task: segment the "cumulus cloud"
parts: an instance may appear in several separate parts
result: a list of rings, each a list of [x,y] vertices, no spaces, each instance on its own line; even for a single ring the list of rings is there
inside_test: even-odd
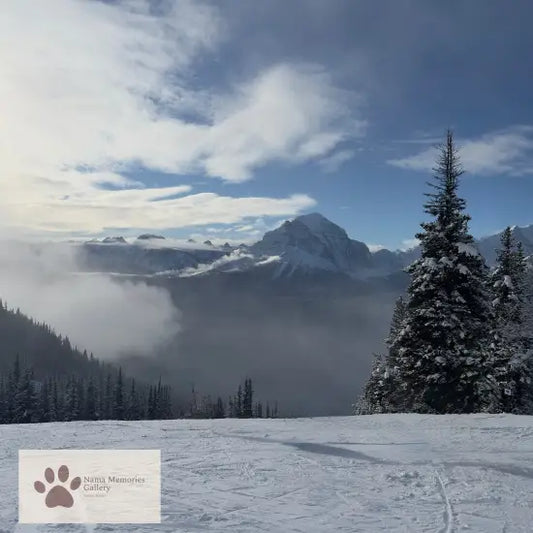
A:
[[[338,88],[325,70],[319,66],[288,63],[276,64],[252,74],[248,80],[236,80],[229,90],[199,83],[194,70],[216,54],[228,31],[216,6],[184,0],[159,4],[157,11],[148,0],[123,0],[111,3],[56,0],[37,2],[22,0],[0,5],[0,60],[2,80],[0,87],[0,203],[10,224],[40,231],[78,231],[95,232],[114,227],[170,228],[202,223],[234,222],[248,216],[272,216],[296,214],[313,202],[303,194],[284,198],[237,198],[213,194],[195,194],[188,185],[153,190],[130,178],[132,169],[142,168],[180,175],[201,174],[235,183],[249,179],[257,168],[273,160],[293,164],[327,157],[342,140],[363,134],[366,122],[353,114],[355,96]]]
[[[9,306],[16,307],[36,320],[46,322],[61,334],[69,337],[72,343],[104,359],[114,359],[126,354],[152,355],[155,350],[170,343],[180,331],[180,314],[173,304],[167,291],[141,283],[119,282],[106,274],[75,274],[79,269],[78,258],[74,247],[64,244],[39,245],[26,243],[1,241],[0,246],[0,293]]]
[[[489,175],[496,174],[514,176],[529,174],[533,173],[533,127],[527,126],[515,126],[510,128],[489,133],[477,138],[458,140],[459,152],[463,166],[467,172],[472,174]],[[387,161],[390,165],[413,170],[428,171],[434,167],[438,151],[438,147],[430,147],[412,156]]]

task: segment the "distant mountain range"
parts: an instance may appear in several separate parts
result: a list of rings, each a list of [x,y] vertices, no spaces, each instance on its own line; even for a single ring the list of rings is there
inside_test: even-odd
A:
[[[260,397],[279,400],[283,413],[289,415],[349,414],[352,403],[368,375],[373,355],[383,350],[395,299],[405,291],[409,278],[402,270],[418,256],[419,250],[400,251],[382,250],[372,252],[365,243],[350,238],[342,228],[315,212],[287,221],[252,245],[215,245],[208,241],[163,239],[161,235],[145,234],[135,239],[112,236],[99,240],[65,244],[75,247],[78,267],[83,272],[105,272],[117,274],[116,281],[128,287],[138,283],[157,287],[167,292],[180,314],[180,333],[172,343],[146,357],[131,356],[119,360],[129,375],[154,383],[163,375],[182,403],[189,401],[192,384],[200,394],[220,395],[225,398],[234,391],[236,381],[250,376]],[[500,234],[479,240],[478,247],[489,263],[493,263]],[[513,229],[515,237],[523,243],[526,253],[533,255],[533,226]],[[21,331],[21,340],[30,336]]]
[[[184,241],[168,240],[159,235],[145,234],[130,243],[120,236],[107,237],[102,240],[93,240],[80,244],[83,266],[88,270],[143,275],[160,275],[180,277],[205,276],[215,273],[251,273],[265,279],[290,279],[298,277],[342,277],[358,281],[386,277],[400,272],[419,255],[418,247],[406,251],[381,249],[372,253],[365,243],[350,238],[344,229],[317,213],[311,213],[285,222],[278,228],[265,234],[261,240],[250,246],[244,244],[233,246],[226,243],[222,246],[215,246],[209,241],[198,243],[191,239]],[[501,233],[478,240],[477,246],[490,265],[494,263]],[[517,240],[522,242],[527,255],[533,255],[533,225],[526,227],[514,227],[513,232]]]

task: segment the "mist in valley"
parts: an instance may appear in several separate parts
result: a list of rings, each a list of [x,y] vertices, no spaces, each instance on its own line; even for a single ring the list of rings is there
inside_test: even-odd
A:
[[[198,395],[220,396],[225,400],[236,393],[238,385],[247,377],[252,378],[257,399],[272,404],[279,402],[280,413],[285,416],[346,414],[351,412],[351,407],[368,375],[374,352],[384,349],[383,340],[387,332],[394,302],[401,290],[387,290],[371,294],[343,293],[315,285],[311,294],[286,290],[274,284],[261,287],[241,284],[240,288],[205,279],[189,280],[175,279],[163,281],[182,311],[180,333],[172,344],[149,359],[136,357],[125,360],[130,371],[155,380],[160,376],[171,383],[181,403],[186,406],[190,401],[193,386]]]
[[[162,276],[131,276],[85,271],[84,257],[79,248],[65,244],[39,244],[20,241],[6,241],[0,249],[0,293],[9,307],[16,308],[40,322],[45,322],[79,348],[92,352],[100,359],[122,365],[127,374],[149,382],[161,381],[172,386],[178,410],[187,413],[193,387],[198,395],[227,399],[247,377],[253,379],[256,400],[273,405],[278,402],[281,414],[286,416],[348,414],[368,374],[374,352],[382,350],[394,301],[402,289],[401,279],[386,285],[320,278],[312,279],[271,280],[268,271],[251,274],[226,274],[185,278]]]

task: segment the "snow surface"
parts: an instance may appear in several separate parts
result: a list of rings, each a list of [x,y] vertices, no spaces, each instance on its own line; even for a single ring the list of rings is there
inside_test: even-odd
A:
[[[0,457],[0,532],[46,532],[50,531],[91,532],[117,531],[135,533],[154,531],[165,532],[362,532],[499,532],[516,533],[533,531],[533,417],[505,415],[465,415],[435,416],[407,415],[379,415],[375,416],[304,419],[234,420],[194,420],[127,422],[82,422],[11,426],[1,426]],[[87,526],[17,525],[17,456],[19,448],[154,448],[162,450],[162,521],[161,525]]]

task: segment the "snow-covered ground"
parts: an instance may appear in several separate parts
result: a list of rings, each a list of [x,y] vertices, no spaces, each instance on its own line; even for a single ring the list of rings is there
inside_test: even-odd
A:
[[[533,530],[533,417],[475,415],[453,416],[381,415],[382,416],[277,420],[209,420],[149,422],[88,422],[0,427],[0,532],[46,532],[50,531],[199,532],[366,532],[529,532]],[[162,524],[153,526],[41,526],[17,525],[17,454],[19,448],[156,448],[162,450]]]

